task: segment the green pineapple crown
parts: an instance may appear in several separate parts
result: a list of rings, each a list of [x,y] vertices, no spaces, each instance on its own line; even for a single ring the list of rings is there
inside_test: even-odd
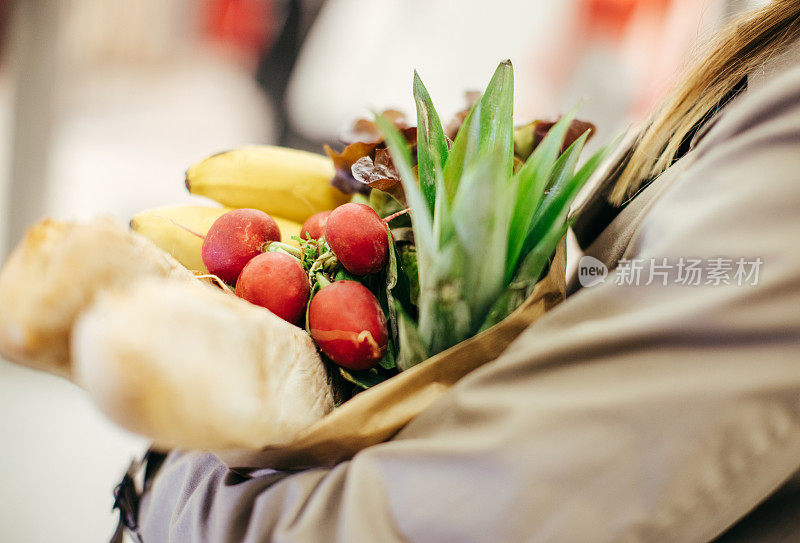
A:
[[[411,212],[417,254],[420,287],[418,324],[401,317],[400,343],[415,355],[403,361],[403,348],[399,365],[407,367],[454,345],[502,320],[525,300],[546,269],[557,246],[569,227],[569,208],[576,195],[606,155],[611,146],[604,147],[578,169],[578,160],[589,135],[588,130],[561,153],[567,131],[575,118],[577,107],[557,122],[520,168],[514,168],[513,67],[509,60],[500,63],[483,95],[473,106],[452,143],[446,137],[439,117],[420,77],[415,71],[413,89],[417,112],[417,176],[414,172],[411,153],[404,139],[391,122],[381,116],[376,117],[400,176]]]

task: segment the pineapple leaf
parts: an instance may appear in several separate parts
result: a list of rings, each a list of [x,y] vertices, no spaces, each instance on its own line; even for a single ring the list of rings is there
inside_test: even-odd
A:
[[[417,150],[419,182],[421,191],[431,213],[434,212],[437,188],[435,176],[440,173],[448,158],[448,149],[444,131],[429,94],[417,72],[415,70],[413,88],[417,112]]]
[[[420,254],[424,258],[431,258],[435,253],[436,242],[433,238],[432,219],[426,202],[420,190],[418,181],[413,171],[411,155],[408,145],[395,126],[381,115],[377,115],[375,121],[383,135],[395,165],[400,175],[402,184],[407,200],[410,205],[416,243]]]
[[[454,271],[463,276],[462,298],[468,301],[471,323],[470,333],[474,333],[504,285],[511,202],[514,195],[511,179],[513,162],[513,68],[508,60],[499,65],[473,114],[480,123],[471,122],[464,167],[453,202],[452,221],[465,258],[463,269]]]
[[[455,234],[451,209],[451,205],[446,193],[444,178],[440,169],[435,172],[434,180],[436,184],[436,189],[433,226],[433,237],[439,247],[446,245],[452,239]]]
[[[525,301],[536,285],[555,251],[558,244],[568,230],[569,225],[565,223],[556,228],[555,226],[525,258],[515,278],[497,299],[479,330],[482,331],[487,329],[503,320]]]
[[[476,117],[475,113],[479,106],[480,100],[473,105],[458,132],[451,148],[444,166],[443,174],[447,197],[450,202],[457,191],[459,182],[465,165],[468,142],[473,121]]]
[[[399,334],[398,351],[398,355],[395,362],[397,367],[400,371],[404,371],[410,368],[426,359],[428,355],[416,324],[400,304],[396,302],[395,308],[398,318],[398,330]]]
[[[458,189],[464,170],[476,160],[479,153],[498,145],[506,149],[509,155],[507,167],[510,171],[513,166],[513,85],[513,66],[508,60],[501,63],[496,70],[485,92],[472,108],[465,119],[450,150],[444,169],[444,178],[448,197],[452,202]]]
[[[555,163],[551,177],[546,188],[547,195],[544,197],[542,205],[546,205],[550,194],[557,194],[561,186],[569,180],[574,175],[578,160],[590,133],[591,132],[587,131],[571,144]]]
[[[479,325],[489,307],[504,286],[508,228],[512,193],[509,183],[510,173],[507,167],[510,161],[503,146],[497,146],[480,155],[473,165],[465,170],[453,206],[453,220],[458,239],[465,252],[466,260],[464,268],[458,271],[464,278],[463,296],[469,303],[474,324]]]
[[[510,281],[523,255],[524,244],[533,224],[532,220],[535,215],[545,189],[550,183],[556,161],[563,143],[564,137],[576,114],[576,108],[554,125],[554,126],[521,168],[516,174],[513,181],[517,188],[515,205],[508,238],[508,256],[506,274],[506,279]]]
[[[574,176],[560,185],[555,185],[534,217],[534,223],[524,242],[523,249],[523,255],[533,251],[553,228],[558,227],[568,216],[571,204],[578,193],[610,151],[613,146],[605,146],[593,155]]]
[[[469,302],[465,297],[465,274],[467,258],[463,247],[456,236],[446,246],[440,247],[434,259],[423,262],[424,267],[419,266],[420,278],[426,277],[425,282],[421,281],[419,313],[419,334],[427,353],[433,355],[446,349],[471,336],[472,322]]]
[[[557,222],[551,225],[550,229],[546,232],[532,251],[528,253],[523,261],[517,274],[512,282],[513,286],[522,290],[525,298],[529,295],[540,278],[545,268],[556,249],[560,241],[564,236],[569,228],[570,222],[565,220],[561,222]]]
[[[480,101],[480,117],[479,148],[482,153],[499,147],[507,157],[506,159],[509,176],[513,165],[513,105],[514,87],[513,68],[510,61],[506,60],[499,65]]]

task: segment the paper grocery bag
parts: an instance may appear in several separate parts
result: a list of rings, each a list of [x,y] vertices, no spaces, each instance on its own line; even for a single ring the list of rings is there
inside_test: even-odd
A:
[[[547,275],[536,285],[530,297],[503,321],[474,337],[460,343],[387,380],[353,397],[305,431],[289,444],[257,450],[238,450],[216,451],[217,456],[231,468],[245,470],[264,468],[285,469],[297,469],[332,465],[351,458],[362,449],[389,440],[411,420],[435,401],[456,382],[471,371],[497,358],[518,335],[547,311],[562,301],[565,295],[566,248],[563,240],[557,249]]]

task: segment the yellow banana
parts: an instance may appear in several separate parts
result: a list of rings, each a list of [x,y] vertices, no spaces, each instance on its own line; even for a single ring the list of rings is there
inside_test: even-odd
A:
[[[231,208],[221,207],[195,206],[183,205],[173,205],[149,210],[139,213],[131,220],[130,225],[132,230],[147,237],[162,249],[169,253],[188,269],[199,272],[208,273],[202,261],[201,252],[203,239],[198,236],[205,236],[214,221]]]
[[[200,236],[205,236],[214,221],[232,208],[185,205],[173,205],[150,210],[139,213],[130,222],[131,229],[147,237],[162,249],[168,252],[189,270],[208,273],[203,263],[201,253],[203,240]],[[283,241],[297,245],[295,241],[291,240],[291,236],[299,236],[301,225],[293,221],[273,216],[280,229]]]
[[[277,216],[271,215],[278,225],[281,233],[282,241],[285,243],[291,244],[299,247],[299,242],[291,238],[294,236],[300,237],[300,233],[302,225],[294,221]]]
[[[302,223],[314,213],[334,208],[349,201],[349,197],[329,184],[334,172],[332,161],[325,156],[288,148],[261,145],[246,147],[214,155],[190,167],[186,173],[186,186],[191,193],[209,197],[226,206],[256,208],[275,216],[283,217]]]

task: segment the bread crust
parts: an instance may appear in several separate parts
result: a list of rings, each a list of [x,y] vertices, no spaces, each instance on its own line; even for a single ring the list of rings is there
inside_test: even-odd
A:
[[[333,397],[327,373],[314,344],[307,332],[225,291],[197,280],[194,275],[147,239],[124,228],[109,219],[99,219],[83,224],[45,220],[31,229],[0,271],[0,353],[10,360],[71,379],[86,390],[102,411],[123,427],[153,439],[158,446],[211,449],[252,448],[285,443],[333,409]]]
[[[193,280],[193,275],[170,256],[143,237],[129,231],[109,218],[99,218],[85,224],[70,223],[47,219],[31,228],[0,270],[0,354],[13,361],[69,378],[71,374],[69,354],[69,333],[77,316],[91,304],[98,292],[122,288],[139,278],[147,276],[172,277]]]
[[[125,428],[150,437],[162,448],[234,449],[243,448],[253,449],[286,443],[333,409],[333,398],[325,368],[308,333],[263,309],[207,284],[152,278],[141,280],[127,289],[105,293],[79,318],[72,335],[72,354],[76,380],[110,418]]]

